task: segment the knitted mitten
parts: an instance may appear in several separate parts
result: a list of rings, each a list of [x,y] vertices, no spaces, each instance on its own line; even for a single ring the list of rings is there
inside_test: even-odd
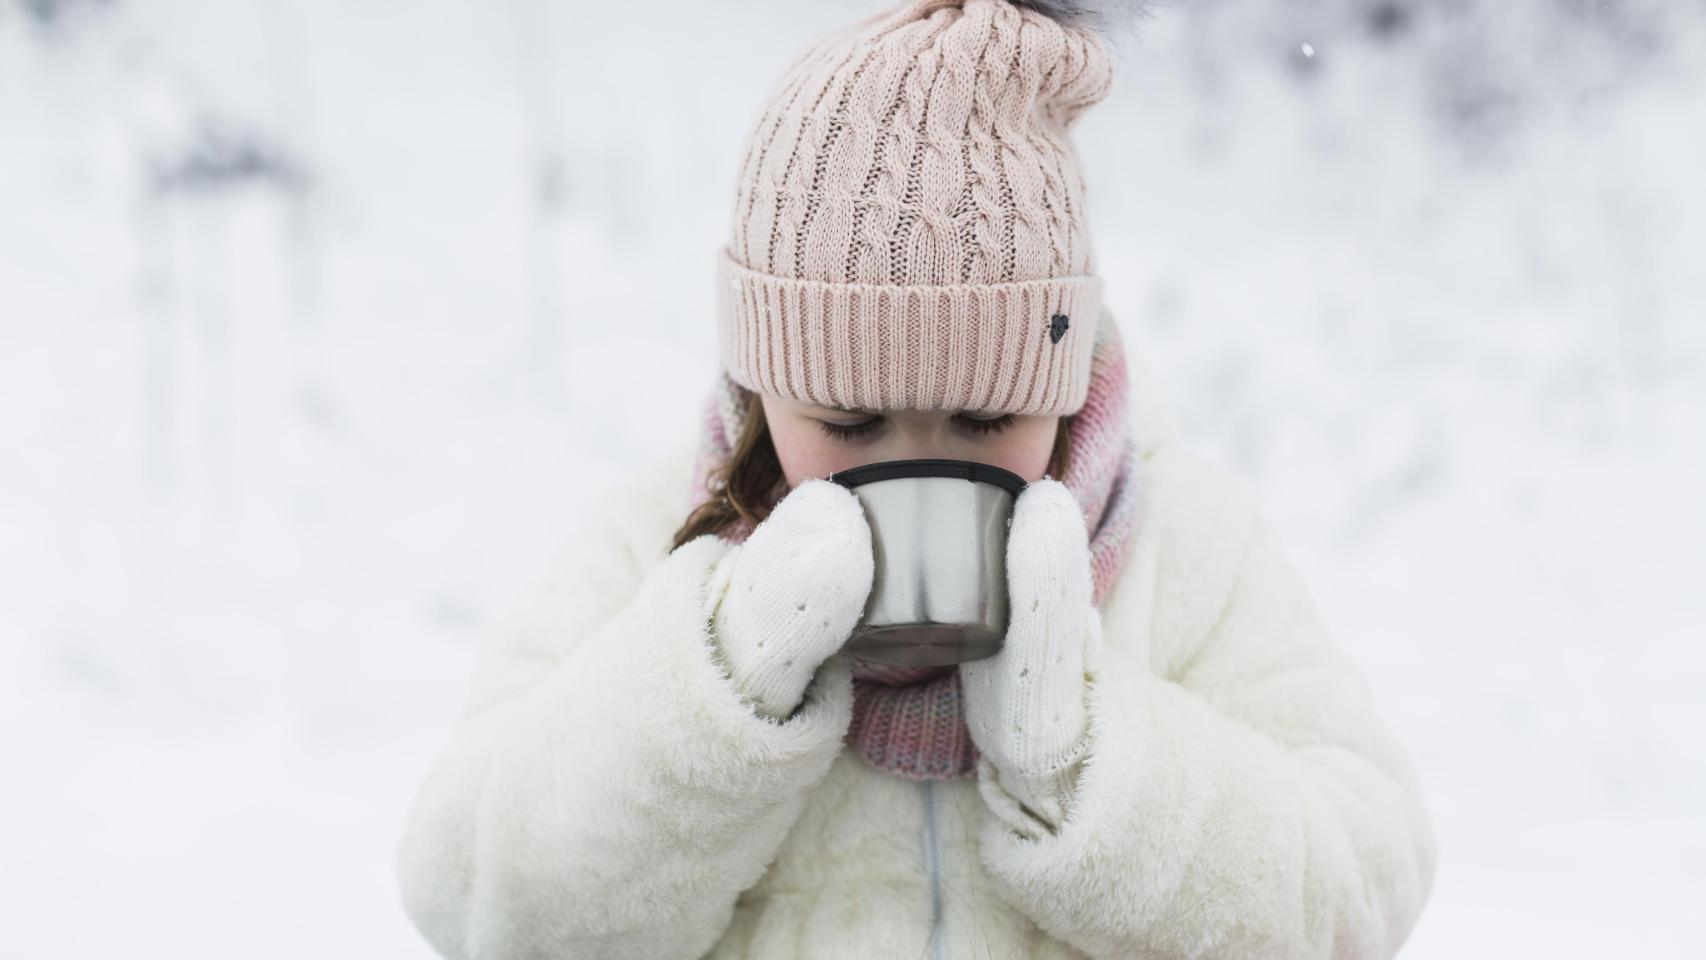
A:
[[[872,585],[874,568],[871,534],[860,500],[849,489],[828,480],[807,479],[790,491],[744,541],[732,547],[716,565],[710,586],[713,609],[713,637],[735,687],[765,717],[784,720],[796,710],[816,669],[846,643],[863,612]]]
[[[960,664],[967,728],[984,759],[994,768],[997,781],[1012,799],[985,797],[1010,804],[1015,801],[1051,831],[1059,827],[1088,747],[1087,681],[1099,659],[1102,625],[1093,601],[1087,525],[1083,511],[1069,489],[1054,479],[1029,483],[1016,502],[1005,556],[1010,603],[1009,624],[1002,649],[995,656]]]

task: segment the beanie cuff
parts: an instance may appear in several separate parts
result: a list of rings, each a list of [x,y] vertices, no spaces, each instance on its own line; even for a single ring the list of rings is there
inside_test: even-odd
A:
[[[718,323],[721,360],[732,379],[749,389],[817,405],[862,409],[906,408],[1045,415],[1075,413],[1086,399],[1092,353],[1101,312],[1101,277],[1093,275],[987,284],[899,285],[824,282],[777,277],[743,267],[724,244],[718,253]]]

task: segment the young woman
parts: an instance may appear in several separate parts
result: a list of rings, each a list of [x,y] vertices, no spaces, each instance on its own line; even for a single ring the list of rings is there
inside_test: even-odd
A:
[[[1334,643],[1247,482],[1184,447],[1155,377],[1101,303],[1069,127],[1111,84],[1108,50],[1069,5],[986,0],[914,0],[826,37],[794,60],[752,133],[717,288],[722,372],[704,409],[700,445],[609,484],[551,570],[484,645],[458,730],[423,782],[397,849],[404,906],[430,944],[450,958],[1135,957],[1390,957],[1407,938],[1430,892],[1437,854],[1412,762],[1378,716],[1362,674]],[[859,661],[842,651],[873,586],[873,542],[858,498],[826,476],[861,463],[926,456],[993,462],[1030,481],[1015,502],[1006,555],[1011,621],[999,654],[950,667],[900,669]]]

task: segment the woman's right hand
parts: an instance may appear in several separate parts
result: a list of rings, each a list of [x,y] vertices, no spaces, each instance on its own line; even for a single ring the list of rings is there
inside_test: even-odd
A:
[[[863,612],[873,582],[874,562],[870,529],[860,501],[852,491],[830,480],[807,479],[789,492],[743,542],[732,547],[718,563],[711,580],[712,632],[735,688],[763,715],[780,721],[796,711],[817,668],[846,643]]]

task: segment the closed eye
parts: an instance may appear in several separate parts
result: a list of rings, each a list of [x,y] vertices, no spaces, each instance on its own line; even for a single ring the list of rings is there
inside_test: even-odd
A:
[[[877,416],[854,424],[841,424],[828,421],[818,421],[823,432],[831,438],[846,441],[852,441],[874,433],[881,425],[885,418]],[[957,413],[952,419],[969,433],[983,435],[998,433],[1010,427],[1017,419],[1017,414],[1007,413],[1000,416],[991,418],[979,418]]]
[[[853,440],[873,432],[881,422],[882,417],[875,417],[856,424],[840,424],[827,421],[818,421],[825,434],[833,438],[846,441]]]
[[[956,415],[955,420],[966,425],[967,429],[977,433],[984,434],[998,433],[1010,427],[1017,419],[1017,414],[1007,413],[993,418],[978,418]]]

